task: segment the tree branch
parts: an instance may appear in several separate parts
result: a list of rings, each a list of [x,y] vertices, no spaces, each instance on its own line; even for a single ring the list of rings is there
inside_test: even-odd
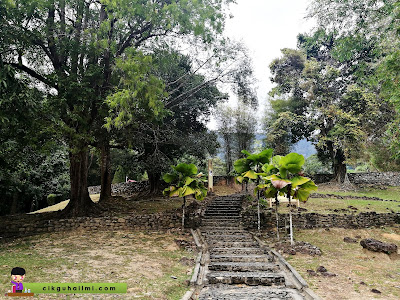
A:
[[[120,56],[125,50],[127,48],[130,46],[131,46],[132,40],[133,40],[135,36],[140,35],[147,31],[147,30],[151,31],[152,24],[149,21],[148,23],[144,25],[141,29],[136,30],[130,33],[128,37],[126,38],[124,42],[120,43],[119,47],[118,45],[118,50],[116,54],[116,56]]]
[[[58,86],[51,81],[45,77],[39,74],[33,70],[22,64],[13,63],[5,62],[3,61],[2,63],[6,65],[9,65],[20,70],[37,79],[49,86],[53,88],[58,89]]]

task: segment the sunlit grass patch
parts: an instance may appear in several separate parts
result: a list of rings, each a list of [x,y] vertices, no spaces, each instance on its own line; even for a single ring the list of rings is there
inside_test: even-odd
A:
[[[138,232],[115,231],[117,232],[74,232],[45,234],[4,243],[0,245],[0,271],[2,275],[0,283],[0,291],[5,292],[11,288],[10,279],[10,272],[13,267],[19,266],[26,269],[26,282],[126,282],[128,286],[128,295],[123,295],[123,299],[180,299],[187,290],[186,280],[190,279],[193,267],[179,263],[183,257],[187,257],[190,261],[194,261],[195,253],[178,247],[174,239],[185,239],[191,241],[190,236],[171,233],[136,231]],[[59,299],[61,295],[51,294],[40,294],[40,299]],[[82,294],[78,298],[93,299],[90,295],[86,296]],[[113,297],[102,295],[101,299]]]
[[[346,243],[342,241],[345,236],[353,237],[360,236],[359,241],[363,238],[374,238],[383,241],[397,244],[399,247],[400,235],[400,229],[397,227],[389,227],[382,229],[361,229],[355,230],[334,228],[327,231],[323,229],[307,230],[295,230],[295,240],[308,242],[318,247],[322,250],[322,256],[310,256],[301,254],[297,254],[292,256],[284,255],[288,261],[306,280],[318,295],[325,299],[370,299],[374,298],[383,299],[400,299],[400,293],[399,284],[400,280],[400,260],[391,258],[385,254],[366,251],[361,247],[359,243]],[[329,272],[337,274],[337,277],[309,276],[306,270],[310,269],[315,271],[317,267],[322,265],[327,268]],[[383,293],[378,295],[371,292],[373,288],[377,289]]]

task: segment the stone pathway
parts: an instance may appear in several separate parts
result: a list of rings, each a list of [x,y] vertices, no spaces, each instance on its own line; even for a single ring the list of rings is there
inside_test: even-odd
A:
[[[240,213],[242,205],[242,197],[238,195],[227,196],[215,198],[206,209],[200,230],[209,247],[210,258],[206,275],[205,286],[200,293],[199,300],[206,300],[210,299],[219,300],[227,299],[231,300],[282,299],[291,299],[296,300],[305,299],[297,289],[288,281],[288,277],[275,260],[273,255],[267,250],[263,250],[253,238],[251,234],[242,228],[240,224]]]

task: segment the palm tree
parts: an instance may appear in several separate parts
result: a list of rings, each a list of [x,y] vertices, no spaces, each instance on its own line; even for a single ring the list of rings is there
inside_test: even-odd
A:
[[[204,183],[206,180],[202,173],[197,173],[198,171],[197,167],[193,164],[188,164],[182,163],[175,166],[171,166],[174,172],[164,174],[163,179],[167,183],[171,185],[163,191],[163,195],[170,197],[176,196],[183,197],[182,214],[182,230],[184,230],[185,220],[186,196],[193,195],[196,200],[202,200],[206,197],[207,193],[207,189],[205,188]]]
[[[273,149],[266,149],[258,153],[252,154],[245,150],[241,150],[243,154],[247,155],[247,157],[235,161],[234,165],[235,171],[239,173],[240,175],[236,177],[236,180],[241,183],[244,182],[255,181],[257,186],[260,180],[260,176],[262,169],[262,165],[269,164],[273,153]],[[257,191],[257,201],[258,223],[258,230],[260,230],[260,196]]]
[[[291,244],[293,245],[293,235],[292,216],[291,199],[297,199],[303,202],[306,202],[311,192],[317,190],[317,187],[313,181],[309,178],[301,176],[301,170],[305,160],[302,155],[295,153],[291,153],[283,157],[279,156],[273,157],[271,164],[262,166],[262,168],[265,174],[261,175],[265,183],[257,186],[256,190],[263,190],[266,197],[269,198],[275,197],[276,201],[276,205],[277,223],[278,221],[278,195],[286,195],[289,203],[290,231]],[[277,224],[277,234],[279,239],[278,222]],[[276,174],[269,175],[274,172]]]

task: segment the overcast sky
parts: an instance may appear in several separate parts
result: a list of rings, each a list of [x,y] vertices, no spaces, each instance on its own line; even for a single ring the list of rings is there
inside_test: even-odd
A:
[[[308,32],[315,26],[314,20],[305,20],[306,9],[311,0],[237,0],[237,5],[231,5],[231,14],[235,17],[227,20],[226,29],[226,35],[236,40],[241,41],[246,45],[248,49],[253,62],[254,71],[258,87],[257,92],[259,100],[260,110],[263,110],[267,101],[267,95],[272,86],[270,80],[269,65],[273,59],[280,56],[280,50],[284,48],[296,48],[296,38],[299,33]]]

